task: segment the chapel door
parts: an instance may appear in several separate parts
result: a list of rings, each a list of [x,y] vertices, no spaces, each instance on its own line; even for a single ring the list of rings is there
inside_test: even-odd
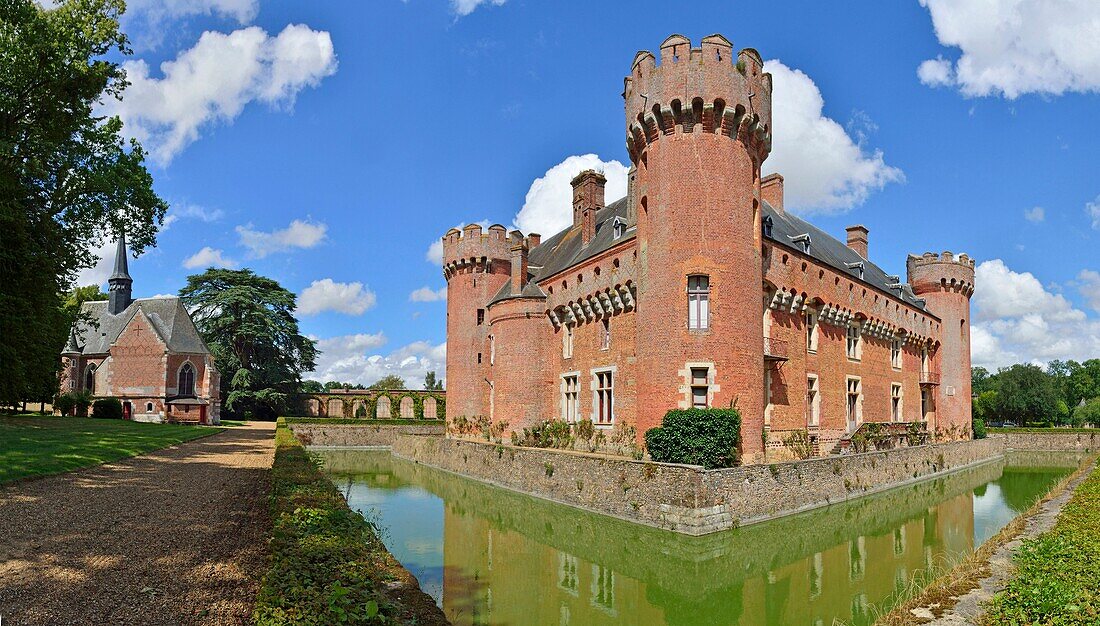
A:
[[[205,424],[207,423],[206,419],[207,407],[200,405],[200,423]]]
[[[132,420],[132,406],[131,402],[125,402],[123,405],[123,420]]]

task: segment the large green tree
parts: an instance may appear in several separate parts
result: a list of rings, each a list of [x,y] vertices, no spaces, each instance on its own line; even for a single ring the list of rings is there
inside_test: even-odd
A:
[[[999,371],[996,377],[996,395],[993,401],[993,407],[998,418],[1012,421],[1021,425],[1031,422],[1052,422],[1068,413],[1053,378],[1038,366],[1029,364],[1017,364]]]
[[[200,333],[212,351],[222,376],[222,395],[228,412],[263,419],[272,419],[287,409],[291,396],[301,388],[302,374],[313,370],[318,352],[313,341],[300,334],[295,316],[296,296],[273,280],[256,274],[250,270],[212,269],[201,274],[189,276],[187,285],[179,292]]]
[[[125,74],[116,59],[131,53],[125,35],[120,32],[118,20],[125,7],[123,0],[66,0],[55,8],[45,9],[33,0],[0,0],[0,271],[0,372],[0,403],[9,404],[55,391],[60,351],[68,332],[62,300],[77,272],[95,263],[94,248],[124,229],[135,255],[151,244],[168,205],[152,190],[152,179],[144,165],[145,153],[139,144],[122,139],[120,119],[100,114],[102,103],[121,96],[126,85]]]
[[[369,389],[376,390],[402,390],[407,388],[406,383],[403,378],[396,374],[389,374],[369,386]]]

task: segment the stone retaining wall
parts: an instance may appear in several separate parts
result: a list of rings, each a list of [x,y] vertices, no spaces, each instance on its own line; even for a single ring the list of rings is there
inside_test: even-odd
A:
[[[1095,452],[1100,450],[1100,433],[1059,433],[1055,430],[1048,433],[990,433],[989,439],[999,441],[1006,450],[1066,451]]]
[[[568,451],[513,447],[464,440],[398,435],[391,450],[397,456],[496,485],[576,507],[690,535],[701,535],[847,500],[1002,457],[1002,442],[990,439],[923,446],[770,465],[759,465],[708,471],[700,467],[649,462]]]
[[[391,447],[398,434],[415,435],[421,436],[428,435],[441,436],[445,434],[445,426],[441,424],[411,425],[357,425],[320,424],[314,423],[292,424],[288,425],[304,446],[359,447]]]

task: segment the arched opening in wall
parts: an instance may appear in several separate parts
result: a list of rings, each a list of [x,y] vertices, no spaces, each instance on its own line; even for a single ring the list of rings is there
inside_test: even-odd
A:
[[[89,364],[86,368],[84,378],[84,390],[90,393],[94,394],[95,390],[95,373],[97,368],[95,364]]]
[[[682,107],[681,103],[679,99],[674,99],[670,104],[672,109],[674,124],[682,127],[683,121],[682,111]]]
[[[146,412],[151,414],[154,410],[154,406],[152,402],[147,402],[146,407]]]
[[[414,401],[412,397],[406,396],[401,399],[399,405],[400,417],[403,419],[411,419],[415,417],[415,413],[414,409],[415,405]]]
[[[328,406],[327,404],[328,414],[331,417],[343,417],[343,404],[341,400],[334,398],[328,400]]]
[[[178,373],[177,390],[177,395],[182,396],[195,396],[195,373],[194,368],[190,362],[185,362],[181,367]]]
[[[703,114],[704,104],[702,98],[697,97],[692,100],[692,126],[703,123]]]
[[[640,203],[642,210],[642,214],[647,215],[648,213],[648,203],[647,196],[642,196]]]
[[[357,418],[363,418],[367,417],[367,407],[365,402],[361,400],[356,400],[354,404],[353,416]]]
[[[437,403],[434,397],[426,397],[423,402],[424,419],[437,419],[439,418],[438,414]]]
[[[715,100],[714,105],[714,132],[718,133],[722,133],[723,120],[724,116],[725,103],[723,99],[720,98]]]
[[[310,398],[308,401],[308,411],[311,416],[321,416],[321,403],[318,399],[314,398]]]
[[[966,322],[965,318],[960,320],[960,324],[959,335],[961,340],[965,341],[966,337]]]
[[[642,150],[644,151],[641,154],[641,161],[643,166],[643,170],[648,168],[648,158],[647,151]]]
[[[376,404],[375,418],[386,419],[391,418],[391,403],[390,398],[384,396],[379,398]]]

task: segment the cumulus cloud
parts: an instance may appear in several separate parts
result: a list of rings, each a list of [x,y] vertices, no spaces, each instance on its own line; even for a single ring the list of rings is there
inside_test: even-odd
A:
[[[582,171],[590,169],[601,171],[607,179],[605,194],[607,202],[612,202],[626,195],[628,167],[616,160],[604,161],[594,154],[572,155],[552,167],[543,175],[535,179],[527,192],[524,205],[514,219],[515,227],[527,233],[533,232],[551,236],[572,224],[572,191],[571,180]]]
[[[188,269],[204,269],[209,267],[226,268],[235,268],[239,265],[237,261],[224,255],[223,251],[206,246],[193,255],[184,260],[182,266]]]
[[[1100,92],[1100,4],[1094,0],[1064,0],[1057,2],[1046,0],[920,0],[921,5],[929,10],[937,38],[942,45],[958,49],[961,55],[954,63],[941,57],[923,62],[918,69],[918,76],[923,83],[931,86],[952,85],[967,97],[999,95],[1012,99],[1027,93],[1058,95],[1068,92]]]
[[[414,342],[384,355],[376,350],[387,342],[383,333],[340,336],[317,340],[317,346],[321,353],[317,360],[316,370],[304,377],[323,381],[334,380],[356,384],[369,385],[390,374],[401,376],[411,388],[421,388],[425,374],[430,370],[442,375],[445,370],[446,354],[446,343],[435,344],[425,341]]]
[[[300,90],[318,85],[322,79],[334,73],[338,65],[329,32],[315,31],[304,25],[289,25],[275,37],[255,26],[226,33],[205,31],[193,48],[182,51],[175,59],[160,64],[161,78],[152,76],[149,65],[143,60],[131,60],[123,64],[129,83],[121,101],[111,99],[104,103],[104,113],[117,115],[123,120],[126,132],[140,140],[159,164],[166,165],[205,130],[215,123],[231,123],[248,104],[257,101],[276,107],[291,107]]]
[[[92,267],[80,270],[75,280],[74,286],[103,285],[112,272],[113,268],[115,245],[115,241],[106,241],[91,252],[97,260]]]
[[[1100,320],[1088,316],[1063,296],[1044,287],[1031,273],[1011,271],[1001,259],[982,262],[976,269],[975,292],[973,297],[972,358],[974,365],[994,368],[1021,362],[1045,363],[1055,359],[1088,359],[1100,353]],[[1083,295],[1094,283],[1100,291],[1100,275],[1086,271],[1079,276]]]
[[[433,302],[446,300],[447,296],[447,286],[433,291],[429,286],[425,286],[410,292],[409,300],[415,302]]]
[[[1085,209],[1086,214],[1091,221],[1091,225],[1093,229],[1100,230],[1100,196],[1097,196],[1097,198],[1091,202],[1087,203]]]
[[[1031,222],[1036,223],[1043,222],[1045,219],[1045,209],[1039,205],[1030,209],[1026,209],[1024,212],[1025,219]]]
[[[1100,274],[1096,271],[1086,269],[1081,271],[1077,277],[1077,287],[1081,295],[1092,309],[1100,312]]]
[[[865,151],[861,141],[875,128],[864,113],[858,113],[856,117],[858,142],[852,139],[841,124],[823,115],[824,100],[816,84],[803,72],[788,67],[777,59],[765,62],[765,70],[773,75],[774,95],[772,110],[774,131],[772,153],[763,165],[764,173],[779,172],[785,177],[784,204],[794,210],[805,213],[840,213],[861,204],[873,192],[881,189],[888,183],[904,181],[902,170],[886,164],[881,150]]]
[[[203,15],[234,19],[241,24],[247,24],[255,18],[259,10],[259,0],[128,0],[126,18],[141,18],[148,25],[160,24],[166,20]]]
[[[375,305],[377,300],[375,293],[359,282],[344,283],[336,282],[329,278],[325,278],[311,283],[298,297],[298,313],[302,315],[313,315],[326,311],[331,311],[353,315],[360,315]]]
[[[236,227],[241,245],[249,249],[251,256],[258,258],[262,258],[274,253],[284,252],[294,248],[306,249],[315,247],[324,240],[327,232],[327,226],[323,223],[316,223],[295,219],[287,228],[268,232],[255,230],[251,224]]]
[[[505,4],[507,0],[450,0],[451,7],[455,14],[459,16],[465,16],[470,14],[480,6],[485,5],[500,6]]]

